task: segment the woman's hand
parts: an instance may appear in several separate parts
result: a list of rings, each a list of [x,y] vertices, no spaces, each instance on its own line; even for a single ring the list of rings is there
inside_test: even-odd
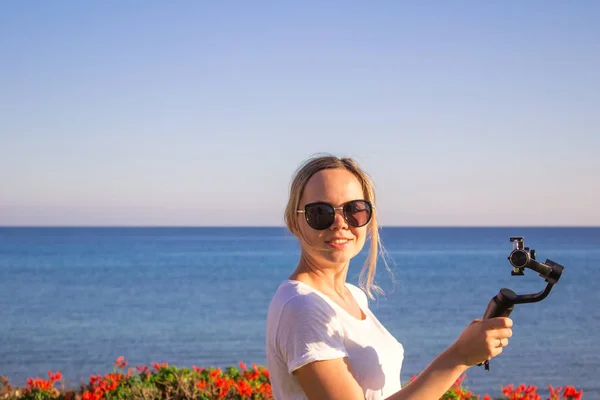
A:
[[[452,354],[457,358],[457,362],[468,367],[481,363],[494,357],[502,353],[504,347],[508,346],[508,338],[512,336],[512,328],[513,323],[511,319],[506,317],[498,317],[484,320],[478,319],[473,320],[465,329],[449,349]]]

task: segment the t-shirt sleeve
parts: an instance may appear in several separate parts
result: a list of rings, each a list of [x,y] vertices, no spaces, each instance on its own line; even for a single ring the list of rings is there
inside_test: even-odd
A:
[[[326,301],[317,295],[300,295],[293,298],[285,304],[281,313],[277,331],[277,343],[281,353],[288,367],[289,373],[311,362],[341,358],[348,356],[343,339],[343,331],[335,311]]]

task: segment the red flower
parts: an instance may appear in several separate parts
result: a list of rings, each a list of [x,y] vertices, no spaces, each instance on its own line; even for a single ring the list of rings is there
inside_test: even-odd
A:
[[[583,390],[577,391],[574,387],[568,386],[566,386],[563,395],[564,398],[575,400],[579,400],[581,399],[583,394]]]
[[[144,373],[148,371],[149,370],[148,366],[143,365],[139,365],[137,366],[136,367],[137,371],[141,373]]]
[[[166,362],[161,363],[161,364],[153,362],[152,365],[154,369],[158,371],[159,370],[163,367],[168,367],[168,363]]]
[[[270,384],[268,383],[264,383],[260,385],[258,389],[258,393],[268,398],[272,398],[272,388]]]
[[[96,393],[87,391],[83,391],[85,392],[82,395],[82,400],[102,400],[102,396]]]
[[[38,377],[34,378],[36,379],[32,378],[27,379],[27,385],[24,391],[29,392],[35,390],[49,390],[53,387],[54,381],[50,380],[44,380]]]
[[[574,387],[570,386],[565,386],[564,391],[562,398],[572,400],[580,400],[583,394],[583,390],[577,391]],[[550,392],[550,400],[557,400],[561,399],[560,392],[563,390],[561,386],[555,389],[550,385],[548,385]]]
[[[246,381],[239,381],[236,385],[238,392],[241,396],[245,396],[250,397],[252,396],[252,388],[250,384]]]
[[[125,368],[128,363],[128,361],[125,361],[124,357],[122,355],[115,360],[115,365],[119,368]]]
[[[53,373],[50,371],[48,371],[48,375],[49,375],[51,381],[56,382],[62,380],[62,373],[60,372]]]
[[[510,400],[541,400],[541,398],[536,392],[537,389],[536,386],[526,386],[523,384],[519,385],[516,390],[512,384],[502,388],[502,393]]]
[[[219,368],[212,370],[209,374],[210,378],[215,379],[221,375],[222,373],[220,366]]]

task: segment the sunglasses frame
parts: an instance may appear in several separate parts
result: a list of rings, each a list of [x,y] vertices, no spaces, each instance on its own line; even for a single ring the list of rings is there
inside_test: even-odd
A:
[[[301,213],[305,215],[305,219],[308,225],[311,229],[318,230],[325,230],[331,227],[335,221],[335,214],[336,210],[341,210],[343,218],[349,226],[356,228],[367,226],[372,220],[373,216],[373,212],[375,208],[371,201],[363,199],[356,199],[348,201],[337,207],[330,203],[322,201],[319,201],[306,204],[303,209],[297,209],[296,212]],[[308,217],[307,208],[311,206],[318,204],[322,204],[333,208],[334,212],[334,217],[331,222],[328,226],[321,229],[317,229],[311,226],[310,222],[308,221]],[[347,220],[345,213],[343,211],[345,206],[354,202],[362,202],[366,204],[370,209],[369,216],[365,224],[359,226],[355,226]]]

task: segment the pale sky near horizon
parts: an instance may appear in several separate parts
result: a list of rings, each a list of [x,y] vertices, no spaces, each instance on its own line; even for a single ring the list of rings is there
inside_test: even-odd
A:
[[[417,226],[600,225],[600,1],[540,1],[306,2],[137,2],[111,1],[1,2],[0,7],[0,225],[183,225],[204,226],[281,225],[291,175],[306,157],[321,152],[354,157],[374,177],[382,225]]]

